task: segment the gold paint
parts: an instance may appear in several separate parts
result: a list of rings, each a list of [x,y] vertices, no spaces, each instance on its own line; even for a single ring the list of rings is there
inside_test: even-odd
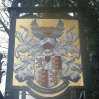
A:
[[[46,94],[38,92],[32,89],[31,89],[32,91],[40,96],[47,97],[53,97],[58,95],[62,93],[70,86],[82,86],[84,85],[83,80],[83,73],[80,73],[81,78],[79,80],[77,83],[69,81],[70,82],[69,86],[62,90],[62,91],[52,94]],[[27,34],[33,36],[33,34],[30,28],[32,27],[30,25],[33,20],[34,19],[17,19],[16,24],[16,31],[20,32],[18,33],[23,33],[23,30],[25,29],[20,28],[20,24],[22,26],[24,26],[28,29],[29,33]],[[61,19],[64,24],[64,28],[65,28],[63,32],[64,32],[62,36],[66,36],[66,31],[69,27],[74,26],[76,27],[72,30],[73,35],[79,32],[78,27],[78,21],[76,20],[71,20]],[[40,28],[41,27],[56,27],[58,23],[58,19],[37,19],[36,21]],[[26,81],[22,82],[21,83],[16,80],[15,78],[16,74],[14,72],[13,74],[13,86],[27,86]],[[19,44],[21,44],[19,40],[16,38],[15,39],[15,50]],[[60,82],[55,86],[49,89],[57,88],[56,87],[60,86],[63,82],[61,79]],[[14,64],[19,63],[20,61],[19,57],[18,60],[15,56],[14,58]],[[75,46],[76,44],[79,49],[80,47],[79,38],[74,44]],[[36,80],[34,80],[33,83],[42,88],[45,88],[43,87],[42,86],[38,84]],[[76,60],[75,62],[79,64],[81,64],[81,57],[80,59],[76,59]],[[28,55],[27,51],[26,53],[19,53],[22,55],[28,56]],[[56,39],[57,41],[62,40],[62,37],[60,37]],[[72,54],[68,53],[68,56],[74,55],[76,54]],[[65,70],[62,70],[62,74],[66,73],[65,72]],[[34,37],[32,38],[38,40],[38,38]],[[32,74],[34,74],[34,70],[32,70]],[[29,57],[31,57],[30,55]],[[66,56],[65,58],[67,58]]]

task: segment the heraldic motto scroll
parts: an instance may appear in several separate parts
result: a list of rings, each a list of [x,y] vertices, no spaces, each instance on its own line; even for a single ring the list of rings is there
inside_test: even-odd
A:
[[[84,86],[83,81],[83,76],[81,59],[80,50],[79,34],[78,25],[78,21],[76,20],[56,19],[17,19],[16,22],[15,42],[15,54],[14,58],[13,75],[13,86],[25,86],[30,89],[33,93],[39,96],[46,97],[54,97],[60,95],[64,92],[71,86]]]

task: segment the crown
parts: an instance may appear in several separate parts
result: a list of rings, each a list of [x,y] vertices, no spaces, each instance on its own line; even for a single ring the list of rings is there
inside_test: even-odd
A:
[[[42,27],[41,28],[41,29],[44,34],[44,36],[51,36],[54,29],[54,27],[48,27],[44,26]]]

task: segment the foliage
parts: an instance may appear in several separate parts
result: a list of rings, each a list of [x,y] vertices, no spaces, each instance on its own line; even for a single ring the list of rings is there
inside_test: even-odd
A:
[[[91,77],[92,91],[92,98],[94,99],[98,99],[99,95],[96,85],[96,82],[95,69],[93,62],[92,56],[93,52],[99,52],[99,1],[97,0],[90,0],[88,3],[88,0],[84,0],[84,7],[86,7],[86,11],[84,15],[86,16],[84,16],[85,18],[85,30],[86,34],[87,38],[86,36],[87,44],[88,51],[90,62],[90,73]]]
[[[98,29],[99,25],[98,22],[99,24],[99,17],[98,19],[99,15],[99,1],[97,0],[91,0],[91,2],[86,3],[86,1],[84,6],[86,7],[85,18],[85,27],[87,38],[87,43],[88,49],[90,52],[97,51],[99,50],[98,44],[99,46],[99,34],[98,36],[99,28]]]

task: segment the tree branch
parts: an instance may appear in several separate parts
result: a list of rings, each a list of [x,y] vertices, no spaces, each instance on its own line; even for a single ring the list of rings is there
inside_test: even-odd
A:
[[[0,18],[0,22],[7,33],[9,36],[9,30],[5,24],[3,23],[1,19]]]

